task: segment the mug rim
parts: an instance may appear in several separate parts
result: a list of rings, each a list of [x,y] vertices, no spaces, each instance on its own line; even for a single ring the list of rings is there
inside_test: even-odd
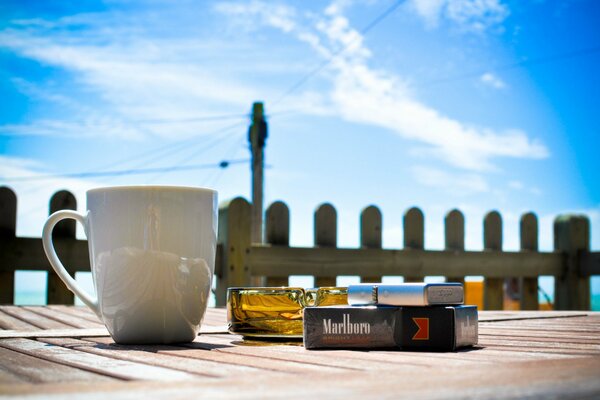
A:
[[[166,190],[177,191],[200,192],[207,192],[213,194],[217,194],[217,190],[203,187],[182,186],[172,185],[123,185],[119,186],[110,186],[93,188],[86,191],[89,193],[105,192],[116,191],[161,191]]]

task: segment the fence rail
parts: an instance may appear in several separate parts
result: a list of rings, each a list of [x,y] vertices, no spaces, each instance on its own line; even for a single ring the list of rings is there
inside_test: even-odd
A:
[[[484,305],[486,309],[502,309],[505,278],[520,278],[520,307],[525,310],[538,308],[538,277],[543,275],[555,276],[555,309],[590,309],[590,275],[600,275],[600,253],[589,252],[589,219],[580,215],[566,215],[557,217],[554,223],[555,252],[538,252],[538,221],[534,213],[523,214],[520,223],[521,252],[502,252],[502,217],[496,210],[488,213],[484,219],[484,251],[464,251],[464,216],[459,210],[452,210],[445,216],[445,250],[424,250],[424,214],[417,208],[411,208],[404,214],[404,249],[382,249],[382,213],[376,206],[365,207],[360,216],[360,248],[337,248],[337,212],[331,204],[318,206],[314,216],[314,248],[289,247],[289,209],[284,202],[275,202],[266,211],[264,228],[266,244],[251,243],[251,204],[241,197],[221,204],[219,212],[219,235],[215,273],[217,281],[216,296],[217,306],[225,303],[227,286],[249,286],[255,277],[264,277],[268,286],[288,285],[289,275],[314,275],[316,286],[334,285],[338,275],[357,275],[365,282],[379,282],[382,276],[399,275],[410,281],[420,280],[429,275],[447,276],[447,280],[463,282],[465,276],[475,275],[484,276]],[[18,270],[35,270],[48,271],[47,304],[72,304],[74,299],[47,262],[40,238],[24,238],[16,236],[17,197],[10,188],[2,187],[0,191],[0,303],[11,304],[14,298],[14,273]],[[60,221],[53,232],[57,253],[70,273],[90,270],[87,241],[75,239],[75,220]],[[76,199],[70,192],[60,191],[51,196],[49,213],[62,209],[76,209]]]

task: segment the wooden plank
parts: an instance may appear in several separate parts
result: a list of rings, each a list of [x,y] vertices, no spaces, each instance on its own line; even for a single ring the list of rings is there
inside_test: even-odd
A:
[[[2,388],[4,385],[8,385],[15,386],[15,384],[26,382],[25,380],[19,377],[13,373],[7,370],[3,369],[4,368],[1,364],[0,367],[0,394],[3,394]]]
[[[500,215],[497,211],[491,211],[484,217],[484,249],[488,251],[502,251],[502,219]],[[503,287],[504,279],[492,277],[490,277],[484,272],[485,277],[484,284],[484,306],[485,310],[501,310],[503,307],[503,300],[504,294]]]
[[[239,197],[222,204],[219,208],[219,217],[218,221],[219,227],[218,236],[218,242],[222,244],[223,248],[222,253],[222,262],[223,266],[220,276],[216,276],[217,280],[217,286],[215,296],[217,305],[224,306],[226,303],[227,287],[248,286],[251,280],[251,275],[250,268],[246,260],[247,254],[251,245],[251,205],[244,199]],[[267,276],[274,274],[257,274]]]
[[[479,322],[503,321],[522,320],[552,319],[561,318],[588,317],[592,314],[588,312],[568,311],[479,311]],[[564,323],[564,321],[562,320],[556,323]]]
[[[50,309],[55,310],[64,314],[71,315],[92,322],[97,323],[101,323],[101,322],[97,315],[90,309],[86,306],[62,305],[47,305],[46,307]]]
[[[580,260],[581,254],[589,251],[590,241],[590,225],[588,217],[583,215],[563,215],[556,218],[554,222],[554,245],[555,251],[559,251],[565,254],[565,267],[561,274],[555,276],[555,309],[560,310],[565,310],[569,309],[578,310],[590,310],[590,278],[581,274],[580,267]]]
[[[16,229],[17,201],[16,194],[9,188],[4,186],[0,188],[0,244],[14,240],[16,235]],[[13,304],[14,300],[14,270],[0,268],[0,304]],[[10,265],[8,260],[4,252],[0,250],[0,266],[5,265]]]
[[[178,371],[174,371],[169,369],[119,360],[87,353],[67,348],[60,346],[52,345],[28,339],[1,339],[0,346],[8,349],[53,362],[115,378],[129,380],[159,380],[163,381],[191,379],[194,375]]]
[[[369,248],[382,249],[382,212],[375,206],[371,205],[362,210],[360,217],[360,236],[361,248]],[[361,276],[361,282],[367,282],[376,283],[381,282],[383,276],[375,274],[368,274],[369,270],[365,267],[365,271]]]
[[[337,245],[337,213],[334,207],[328,203],[320,205],[316,210],[314,216],[314,241],[315,247],[324,248],[335,248]],[[315,287],[321,287],[336,286],[336,279],[337,273],[324,276],[315,276]],[[283,265],[279,268],[285,268]]]
[[[90,341],[70,338],[44,338],[39,341],[47,343],[109,358],[140,364],[160,367],[172,370],[185,372],[200,378],[214,378],[227,376],[223,369],[227,369],[226,365],[222,367],[219,363],[198,360],[157,353],[157,350],[165,347],[174,349],[178,348],[174,346],[123,346],[112,343],[98,343],[91,339]],[[232,369],[230,367],[228,373],[247,373],[253,370],[249,368],[238,368]]]
[[[44,394],[67,399],[92,399],[111,397],[147,397],[150,392],[153,397],[168,398],[189,398],[197,396],[200,390],[203,397],[228,399],[242,396],[250,398],[288,398],[291,392],[296,398],[386,398],[396,396],[400,393],[409,393],[412,398],[596,398],[600,392],[600,380],[596,379],[600,365],[600,358],[595,357],[558,359],[547,363],[541,363],[537,360],[527,361],[515,364],[483,365],[479,368],[466,368],[448,377],[447,366],[432,366],[428,374],[419,369],[414,370],[406,369],[399,376],[396,370],[349,372],[333,374],[302,374],[295,376],[291,388],[289,380],[273,380],[269,373],[258,376],[235,376],[228,379],[202,382],[201,387],[195,382],[147,382],[115,383],[96,385],[73,384],[68,386],[46,385],[42,388],[32,385],[13,388],[1,387],[10,395]]]
[[[362,371],[380,369],[389,368],[388,364],[369,359],[369,357],[355,358],[350,362],[343,357],[343,353],[337,353],[337,351],[306,351],[300,341],[293,344],[267,343],[263,341],[254,341],[250,340],[244,341],[242,346],[229,346],[232,342],[230,336],[218,335],[208,335],[197,338],[198,340],[184,346],[198,346],[198,343],[213,345],[226,345],[219,351],[240,355],[259,357],[271,360],[278,360],[294,362],[306,365],[317,366],[322,368],[337,369],[338,371],[349,370]],[[427,363],[423,363],[418,362],[407,363],[401,366],[411,368],[428,368]]]
[[[59,277],[54,270],[50,270],[48,274],[47,287],[47,304],[74,304],[74,295],[66,286]],[[50,200],[49,214],[51,214],[57,211],[66,209],[71,210],[77,210],[77,202],[75,196],[66,190],[62,190],[55,193]],[[66,219],[59,222],[54,228],[52,233],[53,241],[59,239],[76,240],[76,221],[70,219]],[[59,259],[61,259],[62,254],[57,252]]]
[[[43,249],[42,243],[40,238],[15,237],[17,238],[2,240],[0,242],[0,254],[2,254],[2,263],[0,263],[0,272],[13,272],[17,270],[32,270],[51,271],[53,270],[48,261]],[[90,271],[88,246],[86,240],[58,239],[54,243],[57,253],[61,255],[61,260],[69,273],[73,274],[77,271]]]
[[[86,342],[82,341],[80,345],[74,344],[80,350],[121,359],[155,365],[211,377],[222,377],[235,376],[241,374],[259,374],[264,373],[265,369],[254,366],[239,365],[222,362],[217,358],[211,359],[206,359],[190,356],[186,347],[170,345],[131,345],[123,346],[113,343],[110,338],[85,338]],[[273,376],[283,380],[285,375],[275,370]]]
[[[7,330],[20,330],[24,331],[35,330],[39,330],[39,328],[29,323],[15,317],[2,311],[3,307],[0,307],[0,329]]]
[[[538,252],[538,223],[537,216],[531,212],[523,215],[520,220],[520,243],[521,251],[528,252]],[[538,277],[526,277],[520,279],[520,310],[539,310],[538,293]]]
[[[457,253],[463,252],[465,248],[465,221],[463,213],[460,210],[454,209],[446,214],[444,222],[445,232],[445,249]],[[457,282],[464,285],[464,276],[447,276],[446,281],[449,282]]]
[[[47,307],[33,306],[26,306],[22,308],[27,310],[53,320],[72,326],[76,328],[101,328],[105,325],[98,320],[94,321],[90,321],[89,319],[80,317],[75,315],[62,312],[59,310]]]
[[[0,331],[0,338],[31,338],[54,337],[75,337],[73,338],[92,336],[109,336],[109,331],[105,328],[96,328],[80,329],[82,328],[75,329],[69,328],[71,329],[49,329],[28,331],[16,330],[6,330]]]
[[[34,383],[63,382],[90,381],[98,382],[107,381],[112,381],[113,379],[105,376],[41,359],[0,347],[0,358],[2,362],[0,367],[8,371],[16,376],[23,381]]]
[[[559,274],[562,268],[562,258],[559,254],[549,253],[532,253],[491,251],[482,252],[468,251],[457,253],[452,251],[424,250],[413,250],[326,248],[308,248],[294,247],[290,248],[264,245],[250,247],[247,261],[256,275],[267,275],[275,274],[283,268],[291,275],[311,275],[324,277],[334,275],[360,275],[367,269],[376,275],[405,275],[415,276],[438,275],[444,276],[481,275],[498,278],[515,276],[520,277]]]
[[[404,241],[404,249],[417,250],[424,250],[424,216],[422,211],[418,207],[413,207],[406,211],[403,217]],[[413,274],[409,275],[404,275],[404,282],[418,282],[423,281],[425,275],[419,274]]]
[[[582,276],[600,275],[600,252],[583,252],[580,256],[580,272]]]
[[[58,338],[63,337],[71,337],[75,338],[84,337],[96,337],[109,336],[109,332],[106,328],[102,327],[100,328],[88,328],[66,329],[55,329],[33,330],[26,331],[18,330],[4,330],[0,331],[0,338],[33,338],[54,337]],[[200,327],[200,334],[228,334],[228,329],[226,325],[214,326],[204,325]]]
[[[44,316],[33,312],[21,306],[3,306],[2,311],[10,315],[15,318],[19,319],[32,325],[42,329],[58,329],[73,328],[74,326],[66,323],[57,321]]]
[[[270,205],[266,212],[265,230],[266,232],[266,243],[276,246],[289,246],[290,216],[288,207],[284,202],[278,201]],[[266,281],[266,286],[272,287],[275,286],[288,286],[288,273],[282,268],[277,276],[267,276]]]

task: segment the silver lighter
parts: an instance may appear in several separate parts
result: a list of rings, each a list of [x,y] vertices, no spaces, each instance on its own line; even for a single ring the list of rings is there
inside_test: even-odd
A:
[[[411,306],[446,305],[454,305],[463,304],[464,300],[464,294],[463,285],[459,283],[414,283],[392,284],[382,284],[375,283],[371,284],[357,284],[348,286],[348,305],[378,305]]]

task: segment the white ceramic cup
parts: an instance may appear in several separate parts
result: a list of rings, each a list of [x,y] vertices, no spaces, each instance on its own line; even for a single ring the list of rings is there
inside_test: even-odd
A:
[[[87,211],[85,215],[69,210],[54,212],[45,223],[42,236],[44,249],[52,267],[70,290],[74,293],[102,319],[115,342],[125,344],[164,343],[188,342],[194,340],[205,312],[211,288],[216,249],[217,213],[217,193],[209,189],[161,186],[127,186],[92,189],[87,192]],[[85,292],[67,272],[57,256],[52,241],[52,229],[62,219],[74,219],[83,225],[88,241],[92,273],[97,299]]]

